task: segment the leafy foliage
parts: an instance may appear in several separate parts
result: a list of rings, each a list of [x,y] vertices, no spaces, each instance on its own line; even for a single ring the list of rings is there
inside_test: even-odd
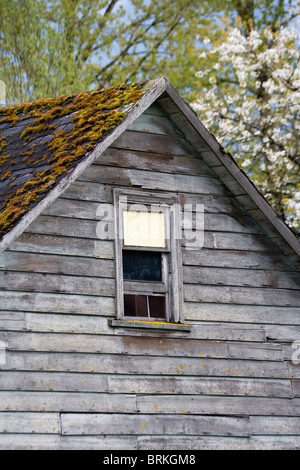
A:
[[[93,88],[107,87],[121,83],[156,78],[166,74],[176,87],[191,86],[196,69],[195,38],[213,28],[213,6],[220,10],[222,1],[218,0],[199,2],[192,0],[166,0],[163,5],[155,0],[0,0],[0,79],[6,82],[8,103],[13,104],[62,94],[75,93]]]
[[[233,0],[225,2],[220,0],[166,0],[162,3],[155,0],[0,0],[0,79],[6,83],[8,104],[15,104],[26,101],[112,86],[121,83],[152,79],[165,75],[179,91],[185,94],[193,88],[199,52],[203,47],[202,39],[207,36],[216,39],[222,38],[222,16],[226,14],[230,23],[234,22],[237,15],[248,21],[250,17],[260,18],[260,22],[274,22],[276,17],[282,19],[286,13],[285,5],[289,4],[291,0]]]

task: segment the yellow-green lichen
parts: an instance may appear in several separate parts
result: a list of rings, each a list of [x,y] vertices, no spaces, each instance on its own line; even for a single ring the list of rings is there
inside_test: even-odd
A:
[[[1,181],[5,181],[10,175],[11,173],[12,172],[8,171],[6,173],[5,172],[3,176],[2,174]]]
[[[25,153],[9,154],[9,144],[4,138],[0,138],[0,170],[2,175],[1,179],[15,179],[12,168],[12,162],[21,161],[27,164],[33,177],[20,188],[14,190],[10,184],[10,191],[0,209],[0,236],[9,231],[19,219],[53,187],[59,179],[69,171],[89,152],[117,126],[123,121],[125,113],[122,109],[134,104],[143,96],[143,84],[136,83],[131,85],[124,84],[106,89],[92,91],[88,93],[83,92],[78,95],[61,96],[53,99],[40,100],[33,103],[23,103],[14,107],[0,109],[0,123],[7,122],[12,126],[31,117],[30,124],[25,127],[20,125],[20,140],[28,147]],[[37,144],[31,142],[43,134],[52,138]],[[60,119],[69,116],[66,131],[61,123]],[[39,171],[38,165],[44,166],[49,165],[47,170]]]
[[[5,139],[4,135],[3,137],[0,137],[0,153],[7,145],[7,144],[5,140]]]
[[[0,167],[4,165],[8,160],[9,159],[9,155],[5,152],[4,151],[1,155],[0,153]]]

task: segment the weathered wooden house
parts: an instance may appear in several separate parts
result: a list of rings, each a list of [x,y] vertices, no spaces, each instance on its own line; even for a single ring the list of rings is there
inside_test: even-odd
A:
[[[203,125],[166,79],[161,79],[0,109],[0,192],[1,270],[0,313],[0,449],[192,449],[300,449],[300,308],[299,243],[295,235],[274,212],[251,182]]]

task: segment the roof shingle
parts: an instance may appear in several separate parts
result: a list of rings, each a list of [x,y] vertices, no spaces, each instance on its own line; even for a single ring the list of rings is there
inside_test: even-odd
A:
[[[143,96],[145,82],[128,85],[124,84],[106,89],[42,100],[31,103],[23,103],[17,106],[0,109],[0,239],[16,225],[20,218],[39,202],[55,185],[62,178],[102,140],[117,126],[122,122],[127,110]]]

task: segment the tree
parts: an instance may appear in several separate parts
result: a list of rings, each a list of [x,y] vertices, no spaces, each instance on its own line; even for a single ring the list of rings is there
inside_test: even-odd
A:
[[[209,0],[166,0],[162,3],[155,0],[83,0],[0,0],[0,79],[6,83],[8,104],[16,104],[22,101],[31,101],[36,99],[109,86],[124,82],[156,78],[163,75],[167,76],[175,87],[186,97],[194,85],[194,78],[197,68],[199,50],[203,48],[202,38],[209,36],[212,41],[222,36],[222,15],[227,14],[229,23],[235,22],[236,15],[241,16],[246,23],[258,19],[263,24],[272,24],[279,19],[281,21],[287,14],[286,8],[293,0]]]
[[[221,4],[221,0],[205,1],[200,4],[194,0],[165,0],[163,7],[155,0],[129,0],[125,2],[118,0],[0,0],[0,79],[6,83],[8,103],[12,104],[44,97],[109,86],[119,83],[154,78],[167,74],[175,85],[192,83],[192,77],[196,70],[192,65],[195,36],[210,28],[211,6]],[[199,15],[203,18],[199,24]]]
[[[7,99],[9,105],[60,94],[63,89],[67,94],[79,88],[79,79],[76,83],[76,65],[72,55],[66,53],[65,40],[65,35],[61,35],[60,27],[55,27],[47,17],[48,13],[48,0],[0,0],[0,78],[6,83]]]
[[[203,123],[215,134],[225,149],[234,154],[238,163],[251,178],[275,210],[279,214],[295,229],[300,229],[300,160],[299,147],[300,125],[300,54],[297,48],[297,34],[290,29],[280,26],[276,28],[269,26],[258,30],[253,28],[248,31],[239,27],[229,28],[225,39],[201,54],[197,76],[198,80],[197,85],[199,91],[193,105]]]

